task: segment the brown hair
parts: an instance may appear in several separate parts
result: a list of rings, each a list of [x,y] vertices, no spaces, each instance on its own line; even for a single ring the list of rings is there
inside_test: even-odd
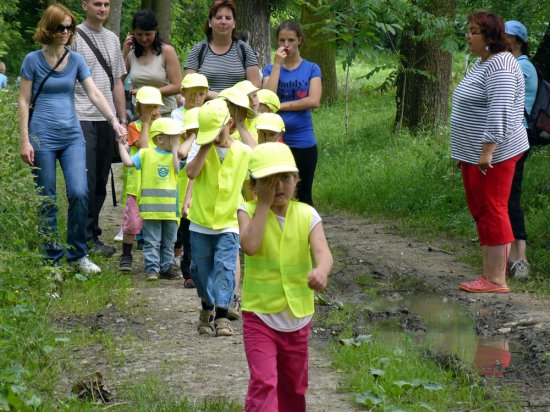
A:
[[[286,20],[281,23],[277,29],[276,33],[276,37],[278,38],[280,31],[284,30],[289,31],[294,31],[297,36],[300,40],[300,44],[303,43],[304,39],[305,39],[305,35],[303,30],[299,23],[293,20]]]
[[[212,40],[212,30],[209,23],[213,17],[217,14],[218,10],[224,8],[228,8],[231,10],[233,18],[236,22],[236,8],[235,4],[233,0],[216,0],[212,5],[209,10],[208,18],[206,22],[205,21],[204,31],[209,42]],[[239,36],[235,27],[232,33],[232,40],[238,40]]]
[[[489,12],[474,12],[469,15],[467,19],[468,23],[473,23],[478,25],[484,38],[487,47],[492,53],[496,53],[510,50],[510,46],[506,40],[504,35],[505,33],[505,27],[504,20],[497,14]]]
[[[49,6],[45,11],[40,20],[33,38],[36,41],[47,45],[52,43],[57,26],[63,23],[63,21],[68,15],[71,19],[71,24],[76,26],[77,22],[75,16],[69,9],[62,5],[57,3]],[[70,45],[74,39],[75,35],[75,31],[71,31],[66,45]]]

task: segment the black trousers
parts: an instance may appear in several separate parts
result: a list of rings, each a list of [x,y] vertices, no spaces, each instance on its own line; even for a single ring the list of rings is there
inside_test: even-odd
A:
[[[298,183],[296,196],[299,201],[313,206],[312,193],[312,187],[318,156],[318,150],[317,145],[307,148],[291,148],[296,164],[299,170],[300,182]]]
[[[180,248],[183,247],[183,255],[181,259],[181,269],[184,279],[189,279],[190,275],[189,271],[191,262],[191,250],[190,233],[189,229],[190,225],[190,221],[186,218],[182,218],[178,230],[177,235],[177,239],[175,245],[176,248]]]
[[[522,183],[523,178],[524,166],[529,154],[529,150],[527,150],[517,162],[513,178],[508,206],[508,210],[511,224],[515,240],[516,239],[527,240],[527,235],[525,225],[524,213],[521,207]]]
[[[101,234],[101,230],[99,226],[99,215],[103,206],[106,197],[108,180],[114,149],[114,143],[115,135],[113,130],[107,121],[81,121],[80,123],[86,142],[86,157],[88,188],[89,195],[88,200],[87,241],[96,241]]]

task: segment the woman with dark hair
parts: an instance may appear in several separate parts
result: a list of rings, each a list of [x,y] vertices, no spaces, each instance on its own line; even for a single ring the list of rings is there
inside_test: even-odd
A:
[[[483,272],[477,279],[459,284],[459,289],[474,293],[505,293],[509,291],[506,281],[507,254],[514,237],[508,213],[508,203],[515,166],[529,147],[526,130],[522,123],[525,97],[525,84],[522,72],[505,39],[504,21],[495,13],[477,12],[469,15],[466,37],[470,52],[479,57],[453,93],[453,106],[451,118],[451,154],[461,167],[468,206],[476,223],[482,252]]]
[[[257,58],[251,47],[245,42],[239,39],[239,35],[236,29],[236,9],[233,0],[217,0],[210,8],[204,31],[207,39],[200,42],[193,46],[186,60],[184,71],[184,75],[197,72],[207,76],[209,87],[208,99],[215,98],[220,91],[231,87],[240,81],[247,80],[251,81],[256,87],[260,87],[259,67]]]
[[[45,257],[51,264],[58,265],[65,252],[60,244],[54,240],[58,235],[57,225],[56,184],[56,164],[58,160],[65,179],[68,202],[67,243],[67,261],[85,274],[99,273],[101,269],[87,258],[87,249],[88,190],[86,168],[86,148],[84,138],[75,107],[75,84],[78,80],[91,101],[111,125],[117,135],[125,133],[106,99],[97,88],[91,76],[91,72],[81,55],[66,48],[74,39],[76,28],[76,19],[73,13],[61,4],[54,4],[47,8],[38,24],[34,40],[43,44],[41,49],[27,54],[22,64],[19,103],[20,155],[23,161],[31,165],[36,184],[45,200],[39,211],[45,225],[41,230],[52,238],[52,243],[42,246]]]
[[[265,88],[277,93],[281,103],[279,114],[284,120],[286,131],[283,135],[283,140],[291,149],[299,170],[300,179],[297,190],[297,200],[313,205],[312,194],[312,187],[317,161],[317,145],[310,110],[319,107],[322,94],[321,70],[318,65],[300,57],[299,46],[304,42],[304,32],[297,22],[289,20],[282,23],[277,30],[277,38],[279,47],[274,55],[274,63],[265,68],[263,83]]]
[[[528,149],[516,164],[508,207],[512,227],[515,239],[511,246],[508,262],[509,276],[518,279],[527,279],[529,272],[529,266],[526,255],[526,244],[527,236],[523,211],[521,208],[521,188],[525,163],[529,154]],[[517,60],[524,76],[525,82],[525,101],[524,108],[527,115],[530,115],[536,96],[538,87],[538,76],[535,68],[529,59],[529,49],[527,35],[527,30],[523,24],[518,21],[509,21],[505,23],[505,29],[506,37],[510,45],[512,53]],[[530,130],[527,126],[527,122],[525,118],[523,123],[527,130],[528,137],[530,137]]]
[[[157,18],[151,10],[138,10],[132,20],[132,34],[127,35],[123,49],[123,53],[126,63],[126,67],[131,79],[132,95],[142,86],[150,86],[158,88],[162,94],[164,106],[161,107],[161,115],[169,116],[172,110],[177,109],[176,95],[180,93],[180,89],[182,77],[180,64],[174,48],[162,40],[159,35]]]

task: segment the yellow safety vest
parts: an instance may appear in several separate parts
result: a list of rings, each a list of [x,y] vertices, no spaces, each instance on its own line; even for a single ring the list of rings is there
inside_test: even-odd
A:
[[[274,213],[270,210],[267,218],[265,231],[260,248],[256,254],[252,256],[245,255],[244,266],[244,276],[242,292],[242,310],[268,314],[278,313],[288,305],[293,314],[297,317],[305,317],[314,313],[314,291],[308,287],[308,274],[312,269],[312,263],[309,240],[309,233],[312,220],[311,206],[299,202],[291,201],[286,212],[284,225],[282,229]],[[243,204],[251,219],[257,206],[257,200]]]
[[[241,189],[247,172],[251,149],[240,141],[234,141],[230,147],[222,164],[215,147],[211,146],[202,169],[194,181],[191,205],[188,216],[189,220],[199,225],[216,230],[233,227],[238,228],[237,209],[241,202]]]
[[[245,119],[245,126],[248,131],[251,135],[257,144],[258,142],[258,131],[256,127],[257,117],[250,119]],[[241,141],[242,141],[242,139],[238,130],[236,130],[230,135],[235,139]]]
[[[173,155],[156,148],[148,148],[139,150],[141,165],[141,188],[140,195],[138,199],[139,205],[139,209],[142,219],[153,220],[179,220],[180,213],[177,209],[177,174],[173,164]]]

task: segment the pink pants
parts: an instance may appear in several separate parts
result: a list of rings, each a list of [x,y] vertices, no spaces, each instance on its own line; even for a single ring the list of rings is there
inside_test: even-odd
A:
[[[306,401],[305,396],[308,386],[308,340],[310,332],[311,323],[296,332],[280,332],[272,329],[259,319],[253,312],[242,311],[243,325],[244,345],[250,373],[249,385],[245,403],[245,412],[300,412],[306,410]]]
[[[132,235],[136,235],[140,233],[142,229],[142,221],[137,204],[137,200],[136,196],[132,195],[127,195],[126,204],[123,215],[123,223],[122,225],[123,233]]]

